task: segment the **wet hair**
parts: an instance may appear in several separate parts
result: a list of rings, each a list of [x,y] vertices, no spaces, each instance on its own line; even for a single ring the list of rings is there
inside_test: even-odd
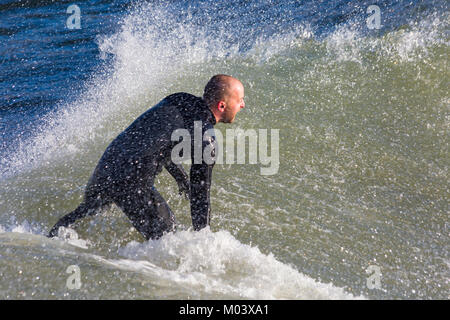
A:
[[[230,80],[235,78],[228,75],[223,74],[219,74],[214,76],[210,79],[205,87],[203,97],[208,106],[214,105],[221,100],[223,100],[231,86],[230,85]]]

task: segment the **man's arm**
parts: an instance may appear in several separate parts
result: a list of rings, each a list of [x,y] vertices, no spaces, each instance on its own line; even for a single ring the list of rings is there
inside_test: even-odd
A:
[[[212,165],[202,164],[193,164],[190,171],[191,193],[190,198],[192,222],[195,231],[197,231],[209,225],[210,221],[210,214],[211,210],[210,205],[210,191],[212,172]]]
[[[194,160],[194,152],[192,152],[192,165],[190,171],[190,181],[191,191],[190,196],[191,212],[193,227],[197,231],[209,225],[210,221],[211,208],[210,205],[210,191],[213,167],[215,163],[215,139],[212,135],[202,143],[202,155],[204,156],[208,154],[212,156],[205,162],[204,158],[202,159],[202,163],[196,164]]]
[[[180,164],[174,164],[170,159],[165,165],[166,170],[169,172],[176,181],[179,187],[180,196],[183,193],[183,191],[188,199],[190,196],[190,184],[187,173],[185,171],[182,165]]]

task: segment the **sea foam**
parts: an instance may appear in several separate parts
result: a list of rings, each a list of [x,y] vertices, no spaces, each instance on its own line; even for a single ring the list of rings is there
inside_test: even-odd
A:
[[[115,266],[127,270],[131,270],[157,277],[191,287],[197,287],[208,293],[219,293],[228,296],[250,299],[360,299],[364,297],[356,297],[333,285],[321,283],[301,273],[293,267],[277,260],[272,253],[266,254],[262,253],[258,247],[243,244],[227,231],[211,232],[208,227],[198,232],[184,231],[167,234],[160,239],[139,243],[134,241],[119,249],[119,254],[127,258],[111,261]]]

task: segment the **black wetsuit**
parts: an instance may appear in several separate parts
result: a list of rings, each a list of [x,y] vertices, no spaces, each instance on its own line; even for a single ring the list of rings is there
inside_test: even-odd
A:
[[[201,125],[202,135],[216,123],[215,117],[202,99],[187,93],[177,93],[167,97],[139,117],[108,146],[93,173],[86,187],[84,201],[72,212],[62,217],[50,231],[49,236],[56,236],[60,226],[67,227],[80,218],[97,213],[101,208],[114,203],[127,215],[136,229],[148,239],[160,238],[163,233],[173,231],[175,227],[175,218],[169,207],[154,186],[154,179],[164,166],[176,180],[181,191],[185,191],[190,196],[192,222],[195,230],[199,230],[210,224],[210,190],[212,170],[215,161],[194,161],[194,143],[200,143],[194,140],[194,122]],[[191,152],[192,162],[189,179],[181,164],[174,164],[171,156],[173,147],[181,141],[171,141],[172,133],[177,129],[188,129],[191,139]],[[207,147],[214,157],[215,151],[214,135],[202,142],[202,153]]]

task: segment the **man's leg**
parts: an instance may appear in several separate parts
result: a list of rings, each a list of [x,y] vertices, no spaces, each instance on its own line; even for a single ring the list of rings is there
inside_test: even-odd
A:
[[[89,191],[89,185],[86,194],[84,200],[75,210],[64,216],[53,226],[48,235],[48,237],[54,237],[58,235],[58,231],[59,227],[68,227],[76,221],[87,216],[92,216],[99,212],[101,208],[109,205],[110,203],[106,199],[102,198],[100,194],[93,193]]]
[[[173,214],[168,205],[156,189],[157,188],[151,187],[150,189],[141,187],[135,187],[133,188],[128,188],[117,193],[113,200],[127,216],[131,221],[134,227],[147,239],[157,239],[161,237],[164,232],[170,232],[175,230],[175,219]]]

